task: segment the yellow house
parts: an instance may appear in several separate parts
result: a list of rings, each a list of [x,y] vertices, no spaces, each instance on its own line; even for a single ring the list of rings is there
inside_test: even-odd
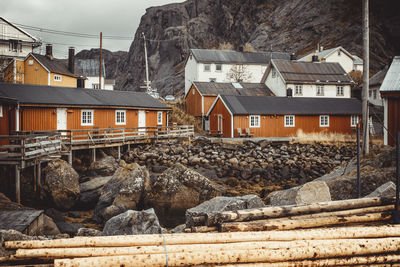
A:
[[[4,82],[40,85],[57,86],[66,87],[84,87],[84,83],[85,77],[80,73],[74,70],[74,49],[70,47],[68,60],[62,59],[57,59],[52,56],[52,49],[51,45],[46,45],[46,55],[31,53],[23,60],[15,60],[6,67],[4,71]]]

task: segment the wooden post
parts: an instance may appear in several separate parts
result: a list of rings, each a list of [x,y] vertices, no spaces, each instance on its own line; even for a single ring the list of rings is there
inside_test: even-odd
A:
[[[71,166],[72,165],[73,159],[73,154],[72,150],[71,150],[68,155],[68,162]]]
[[[41,183],[41,161],[39,160],[37,167],[37,186],[39,190],[40,193]]]
[[[102,82],[101,84],[102,80],[102,32],[100,32],[100,48],[99,65],[99,89],[102,89]]]
[[[92,151],[92,162],[95,162],[96,160],[96,148],[93,148]]]
[[[130,144],[128,144],[127,147],[127,151],[130,152]]]
[[[35,164],[34,163],[33,170],[34,168],[33,172],[34,176],[33,187],[34,192],[38,191],[37,190],[37,165]]]
[[[121,146],[118,146],[118,159],[122,158],[121,157]]]
[[[15,167],[15,183],[16,189],[15,187],[16,191],[16,200],[18,204],[21,204],[20,193],[20,168],[17,164]]]
[[[363,131],[363,155],[369,154],[369,113],[368,108],[369,86],[369,0],[363,0],[363,24],[362,22],[363,30],[363,78],[362,101],[362,109]]]

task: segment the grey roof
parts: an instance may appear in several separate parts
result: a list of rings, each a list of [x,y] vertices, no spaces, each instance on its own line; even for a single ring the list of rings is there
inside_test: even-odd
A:
[[[220,96],[229,109],[234,115],[263,114],[290,114],[319,115],[352,115],[361,114],[361,103],[359,100],[352,98],[315,98],[293,97],[250,96]]]
[[[59,87],[32,85],[4,83],[0,83],[0,101],[14,99],[19,103],[24,104],[60,105],[69,106],[69,105],[78,106],[110,106],[127,107],[150,108],[171,109],[146,93],[140,92],[102,90],[98,90],[78,88]]]
[[[256,64],[260,64],[267,65],[270,61],[271,57],[277,59],[288,59],[290,58],[289,54],[281,52],[241,52],[229,50],[218,50],[196,49],[191,49],[191,53],[195,58],[198,62],[205,63],[219,63]]]
[[[208,96],[227,95],[248,95],[269,96],[273,95],[272,91],[263,83],[237,83],[243,88],[237,88],[238,86],[235,87],[232,83],[228,83],[206,82],[193,82],[194,85],[200,93],[204,96]]]
[[[400,91],[400,56],[395,56],[392,62],[380,88],[380,91]]]
[[[329,49],[325,49],[321,51],[315,52],[310,53],[303,57],[298,60],[301,61],[310,61],[313,55],[317,55],[320,58],[325,58],[332,53],[340,49],[355,60],[354,55],[351,55],[347,50],[340,46]],[[359,59],[361,60],[360,57]]]
[[[51,72],[68,76],[76,77],[77,78],[85,76],[80,71],[75,69],[75,73],[72,73],[68,68],[68,61],[64,59],[57,59],[55,58],[51,59],[47,56],[34,53],[30,53]]]
[[[363,64],[363,60],[359,57],[355,55],[352,55],[352,56],[354,60],[354,64],[358,64],[359,65]]]
[[[369,85],[372,86],[380,86],[382,83],[387,73],[388,69],[386,66],[385,68],[381,70],[374,75],[369,79]]]
[[[334,84],[351,84],[352,80],[351,79],[340,64],[336,63],[316,62],[317,63],[300,61],[288,60],[282,60],[274,59],[271,61],[278,70],[286,82],[287,83],[293,82],[294,83],[311,83]]]
[[[99,60],[97,59],[77,59],[76,57],[75,62],[75,69],[81,72],[81,73],[87,77],[98,77],[99,75]],[[106,77],[104,60],[102,60],[102,73],[103,77]]]

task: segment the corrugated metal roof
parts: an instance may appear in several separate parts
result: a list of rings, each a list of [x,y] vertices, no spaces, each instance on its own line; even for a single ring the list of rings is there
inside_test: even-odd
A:
[[[355,55],[352,55],[352,56],[354,60],[354,64],[358,64],[359,65],[363,64],[363,60],[359,57]]]
[[[378,72],[369,79],[369,85],[372,86],[380,86],[382,83],[385,77],[388,70],[388,68],[386,67]]]
[[[86,89],[78,88],[58,87],[31,85],[22,84],[0,83],[0,99],[16,99],[19,103],[24,104],[62,105],[91,106],[112,106],[129,107],[150,108],[171,109],[146,93],[140,92],[122,91],[100,90]]]
[[[271,57],[277,59],[290,59],[289,54],[281,52],[242,52],[227,50],[218,50],[196,49],[191,49],[192,54],[198,62],[205,63],[222,63],[245,64],[260,64],[267,65],[270,61]]]
[[[99,75],[99,60],[97,59],[75,59],[75,69],[77,70],[87,77],[98,77]],[[102,73],[103,77],[106,77],[104,60],[102,60]]]
[[[352,57],[354,61],[354,64],[363,64],[363,60],[359,57],[357,55],[353,55],[348,52],[347,50],[340,46],[329,49],[324,49],[323,51],[319,52],[313,52],[299,59],[299,61],[311,61],[313,55],[317,55],[320,58],[326,59],[327,56],[336,51],[340,49],[345,53]]]
[[[223,95],[248,95],[269,96],[273,95],[272,91],[264,84],[260,83],[240,83],[242,88],[237,88],[231,83],[204,82],[194,82],[195,86],[202,95],[209,96],[216,96],[220,94]]]
[[[220,96],[233,114],[237,115],[260,114],[296,114],[325,115],[323,114],[332,115],[357,115],[361,114],[361,103],[359,100],[352,98],[341,99],[337,98],[314,98],[292,97],[250,96]]]
[[[64,59],[59,59],[53,58],[55,59],[50,59],[46,56],[34,53],[31,54],[50,71],[54,73],[70,76],[79,78],[78,77],[85,76],[79,70],[75,70],[75,73],[70,72],[68,68],[68,61]]]
[[[380,88],[380,91],[400,91],[400,56],[395,56],[384,79]]]
[[[318,63],[298,61],[288,60],[279,60],[273,59],[272,61],[287,83],[293,82],[296,83],[314,83],[318,82],[326,84],[339,84],[337,83],[346,84],[351,84],[352,80],[351,79],[339,63],[324,63],[316,62]]]

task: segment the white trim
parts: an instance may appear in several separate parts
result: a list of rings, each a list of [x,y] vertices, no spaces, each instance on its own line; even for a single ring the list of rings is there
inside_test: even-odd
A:
[[[48,72],[48,86],[50,86],[51,78],[51,74],[52,73]]]
[[[350,120],[350,126],[352,127],[356,127],[359,121],[359,116],[357,115],[351,115]],[[356,118],[355,123],[353,123],[353,118]]]
[[[219,94],[208,111],[206,116],[209,117],[209,116],[211,112],[215,106],[219,98],[228,111],[231,116],[231,138],[234,138],[234,117],[232,113],[226,104],[223,100],[220,94]]]
[[[235,116],[231,115],[231,138],[234,138],[234,117]]]
[[[20,127],[19,123],[20,125],[19,114],[19,108],[20,110],[19,103],[16,107],[15,116],[15,131],[19,131],[20,128],[19,125]]]
[[[163,123],[163,112],[161,111],[157,111],[157,125],[162,125]],[[161,121],[159,121],[159,114],[161,114]]]
[[[201,96],[201,115],[204,116],[204,98],[205,97]]]
[[[83,109],[85,110],[81,110],[81,126],[93,126],[94,124],[94,110],[92,109]],[[83,113],[85,112],[91,112],[91,122],[89,123],[83,123]]]
[[[330,125],[330,116],[328,115],[320,115],[319,118],[319,127],[329,127]],[[321,124],[323,116],[324,117],[328,118],[327,119],[327,123],[328,124],[324,125]]]
[[[29,53],[25,59],[24,61],[26,61],[26,59],[30,56],[32,56],[47,72],[50,72],[50,70],[41,63],[32,53]]]
[[[3,107],[4,106],[0,105],[0,117],[3,117]]]
[[[295,127],[295,115],[284,115],[284,127]],[[286,119],[288,117],[293,117],[293,125],[292,125],[285,123],[287,122]]]
[[[388,100],[387,98],[383,98],[384,112],[384,145],[388,145],[388,130],[387,132],[388,126]]]
[[[57,82],[62,82],[62,76],[57,74],[53,74],[53,80]]]
[[[249,115],[249,128],[260,128],[261,122],[261,116],[259,115]],[[258,122],[257,125],[252,126],[251,123],[251,119],[252,117],[257,118],[258,118]]]
[[[126,125],[127,121],[126,114],[126,110],[115,110],[115,125]],[[117,113],[121,113],[125,115],[124,116],[123,118],[124,118],[123,122],[118,122],[117,119]],[[121,120],[121,115],[120,118]]]

